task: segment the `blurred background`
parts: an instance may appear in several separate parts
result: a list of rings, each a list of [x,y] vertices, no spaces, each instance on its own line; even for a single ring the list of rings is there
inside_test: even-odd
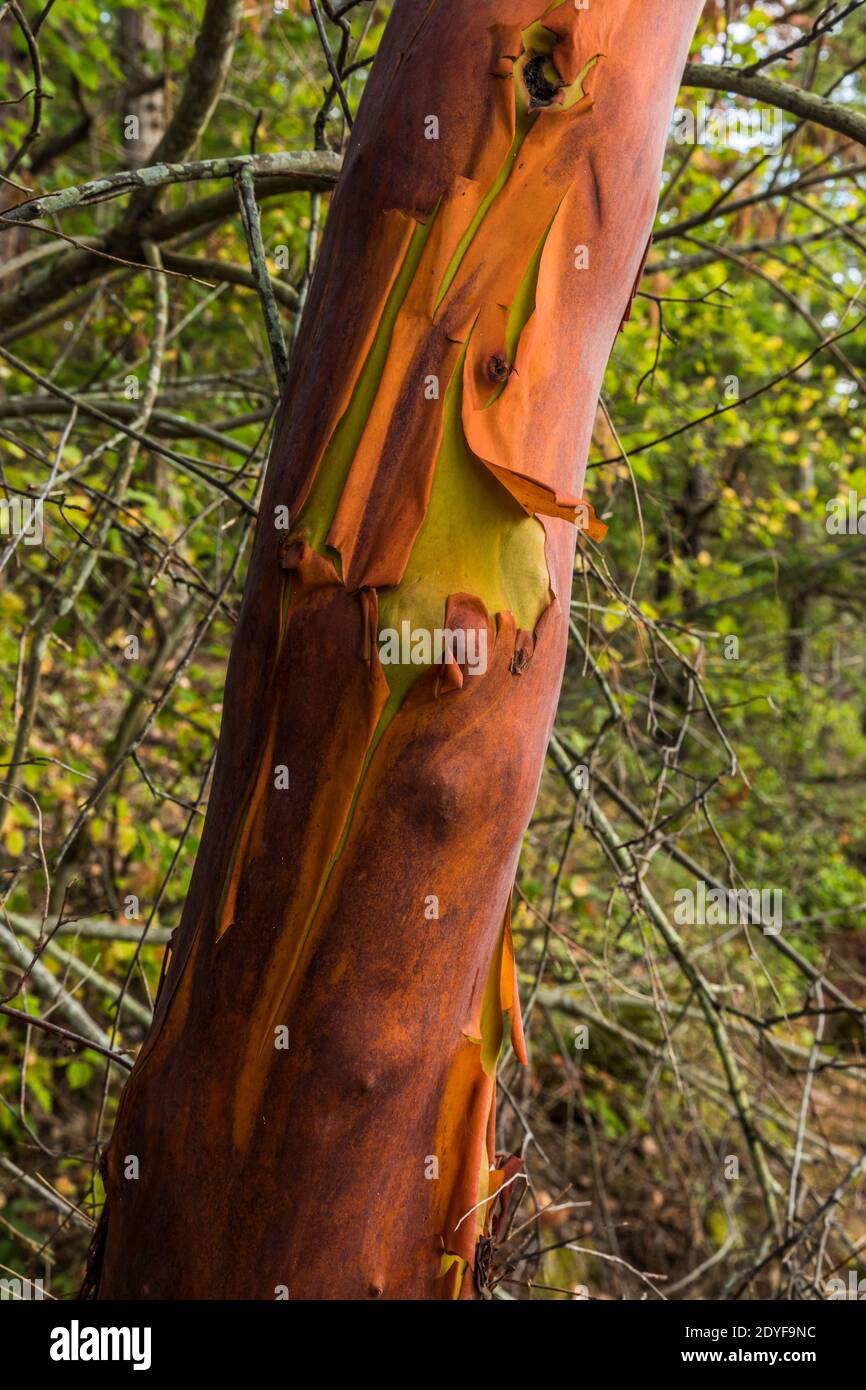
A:
[[[850,136],[739,96],[683,85],[669,143],[654,247],[631,320],[618,338],[600,402],[586,493],[611,529],[602,547],[581,546],[575,573],[569,657],[554,740],[514,892],[514,921],[531,1067],[501,1059],[502,1146],[524,1156],[529,1182],[491,1276],[497,1298],[831,1298],[866,1276],[866,918],[866,527],[864,267],[866,256],[866,155]],[[0,1277],[42,1278],[53,1297],[74,1295],[102,1197],[98,1166],[129,1061],[146,1032],[168,937],[178,923],[206,804],[225,670],[277,396],[272,354],[234,186],[208,168],[158,189],[123,178],[26,224],[0,221],[0,670],[0,814]],[[184,101],[204,0],[153,0],[146,6],[0,3],[0,215],[31,197],[146,168]],[[256,179],[263,248],[289,352],[340,158],[391,5],[247,1],[234,57],[204,131],[181,161],[313,151],[307,170],[285,164]],[[866,29],[862,5],[708,2],[691,60],[758,72],[865,112]],[[763,892],[764,909],[704,911],[712,889]]]

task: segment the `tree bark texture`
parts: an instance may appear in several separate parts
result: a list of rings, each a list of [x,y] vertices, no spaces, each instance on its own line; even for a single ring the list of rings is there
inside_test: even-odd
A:
[[[495,1061],[508,1041],[524,1055],[508,911],[521,842],[533,808],[562,676],[577,528],[600,540],[604,529],[579,494],[605,364],[638,284],[649,242],[669,121],[702,0],[592,0],[587,9],[535,0],[397,0],[365,94],[330,214],[281,409],[227,685],[218,760],[200,851],[152,1028],[124,1094],[106,1163],[107,1206],[90,1274],[101,1298],[469,1298],[476,1296],[520,1166],[496,1152]],[[468,643],[436,660],[382,662],[380,637],[449,629]]]

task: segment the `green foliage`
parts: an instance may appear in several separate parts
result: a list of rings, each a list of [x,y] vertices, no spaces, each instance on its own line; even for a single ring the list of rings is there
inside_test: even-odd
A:
[[[695,880],[670,854],[677,847],[722,881],[784,890],[784,942],[862,1005],[865,970],[866,551],[861,533],[832,535],[825,524],[831,499],[864,496],[863,184],[853,144],[786,116],[782,145],[668,146],[656,243],[633,317],[614,347],[595,435],[585,493],[611,526],[602,554],[580,551],[574,589],[574,633],[557,727],[590,768],[592,793],[639,855],[654,897],[669,914],[677,891]],[[49,944],[39,962],[88,1012],[116,1048],[135,1049],[146,1031],[140,1017],[116,1011],[121,988],[146,1012],[158,987],[164,945],[87,937],[84,925],[174,929],[189,885],[220,712],[226,657],[245,575],[248,531],[234,502],[146,446],[107,513],[129,440],[81,409],[67,438],[70,408],[8,362],[0,361],[0,464],[7,498],[50,487],[44,545],[18,545],[0,592],[0,666],[19,677],[0,708],[2,745],[11,751],[23,711],[35,708],[17,788],[9,794],[0,842],[4,912],[39,927],[49,863],[48,927],[76,918],[84,927]],[[587,1202],[538,1228],[601,1253],[616,1247],[635,1267],[682,1276],[731,1241],[737,1258],[752,1256],[767,1218],[717,1049],[693,991],[587,823],[587,807],[549,770],[526,842],[515,912],[523,997],[533,997],[531,1082],[507,1061],[502,1073],[541,1148],[527,1147],[535,1202]],[[710,983],[758,1111],[776,1182],[787,1184],[805,1062],[818,1046],[830,1066],[816,1075],[800,1214],[810,1214],[839,1178],[862,1126],[862,1037],[848,1015],[801,1013],[816,1001],[801,968],[761,931],[684,928],[687,951]],[[145,433],[255,502],[276,394],[256,293],[202,269],[200,280],[172,276],[159,393]],[[95,1159],[110,1129],[122,1076],[100,1053],[6,1022],[0,1060],[2,1149],[89,1215],[102,1199]],[[129,422],[140,404],[159,318],[153,280],[137,243],[80,288],[63,283],[49,305],[0,341],[42,377]],[[338,151],[347,137],[311,17],[296,0],[286,6],[248,4],[229,79],[196,157],[306,149],[319,139]],[[129,107],[116,8],[81,0],[53,10],[39,35],[46,99],[42,133],[14,177],[42,194],[123,168],[122,120]],[[75,1291],[90,1230],[16,1181],[1,1196],[0,1263],[18,1270],[48,1241],[56,1294]],[[270,273],[303,293],[327,199],[259,189]],[[0,281],[0,303],[70,252],[66,241],[106,233],[125,205],[109,199],[9,236],[10,257],[34,256]],[[778,22],[779,5],[736,5],[725,45],[722,4],[707,6],[699,37],[703,61],[748,65],[805,30]],[[143,69],[164,79],[167,110],[177,109],[204,5],[154,0]],[[810,47],[769,71],[863,110],[862,43],[850,26],[824,40],[816,76]],[[573,1286],[637,1297],[644,1286],[616,1264],[561,1248],[541,1261],[537,1296],[566,1297]],[[167,250],[246,268],[248,246],[233,211],[197,222]],[[21,98],[32,85],[23,40],[0,26],[0,97]],[[353,12],[352,62],[374,54],[390,6],[372,2]],[[3,986],[13,1008],[44,1016],[46,980],[26,982],[2,949]],[[30,129],[32,100],[0,106],[0,150],[11,154]],[[227,188],[218,180],[170,186],[159,207],[179,213]],[[746,101],[683,88],[681,107],[744,108]],[[56,858],[80,811],[121,758],[57,871]],[[690,1292],[724,1292],[729,1267],[719,1263]],[[642,828],[591,778],[599,774],[640,811]],[[522,1127],[509,1109],[502,1116],[513,1149],[524,1146]],[[86,130],[60,151],[50,143],[87,117]],[[739,1186],[720,1174],[727,1154],[741,1158]],[[367,77],[361,66],[347,83],[353,106]],[[72,604],[53,610],[94,558]],[[589,1019],[590,1047],[578,1051],[573,1034]],[[45,613],[52,615],[41,654],[33,640]],[[709,707],[737,755],[735,775]],[[789,1024],[750,1025],[791,1012]],[[804,180],[794,197],[769,193]]]

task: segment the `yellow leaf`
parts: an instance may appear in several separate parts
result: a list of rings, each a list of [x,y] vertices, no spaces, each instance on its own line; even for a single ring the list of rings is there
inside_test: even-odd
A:
[[[17,828],[13,828],[6,833],[5,838],[6,847],[10,855],[14,858],[19,858],[23,853],[25,845],[25,838],[23,832]]]
[[[120,852],[125,855],[131,853],[136,844],[136,833],[133,825],[122,825],[118,828],[117,841]]]

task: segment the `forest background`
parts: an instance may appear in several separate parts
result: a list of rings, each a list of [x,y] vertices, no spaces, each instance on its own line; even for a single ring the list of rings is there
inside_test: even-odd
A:
[[[503,1059],[501,1124],[530,1181],[492,1277],[497,1298],[833,1298],[866,1275],[866,821],[866,463],[863,450],[866,403],[866,30],[863,4],[707,2],[671,129],[653,248],[632,318],[617,341],[599,406],[586,493],[611,528],[601,548],[582,541],[575,573],[569,657],[554,739],[515,889],[514,923],[531,1067]],[[246,2],[232,59],[220,70],[220,4],[155,0],[146,5],[0,3],[0,748],[0,1087],[0,1277],[41,1278],[53,1297],[74,1296],[102,1195],[98,1164],[129,1062],[147,1029],[166,943],[180,916],[208,794],[224,675],[277,398],[281,342],[290,353],[340,160],[390,6],[377,0]],[[707,896],[731,888],[765,895],[743,915]],[[147,171],[156,149],[184,169],[156,191]],[[244,165],[252,171],[260,219],[241,216]],[[43,208],[32,199],[80,188]]]

